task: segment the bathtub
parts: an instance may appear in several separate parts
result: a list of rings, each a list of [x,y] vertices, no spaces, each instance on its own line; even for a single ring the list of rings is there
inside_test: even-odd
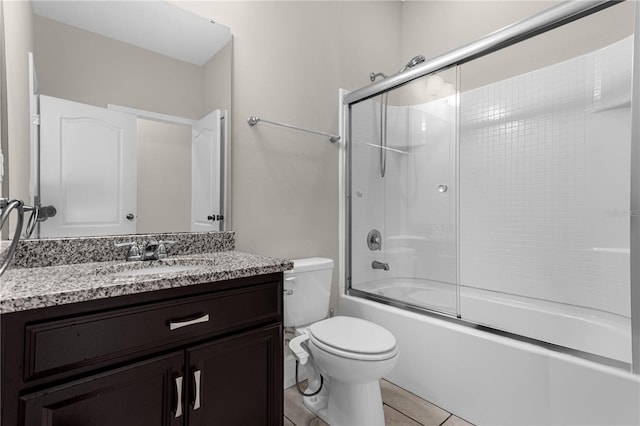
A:
[[[455,285],[415,278],[396,278],[373,281],[356,287],[376,296],[382,296],[387,299],[419,308],[425,308],[455,316],[459,311],[463,320],[473,323],[585,352],[629,364],[631,363],[631,323],[630,318],[592,309],[582,307],[501,293],[463,286],[458,289]]]
[[[539,425],[569,424],[592,425],[640,425],[640,378],[623,369],[605,365],[546,347],[430,315],[426,315],[346,294],[342,283],[339,301],[339,314],[366,319],[381,325],[393,333],[398,341],[400,356],[397,366],[386,379],[475,424],[504,425],[532,424]],[[487,300],[468,293],[460,299],[461,307],[468,303],[479,303],[478,307]],[[384,293],[385,285],[380,285],[378,289]],[[412,286],[403,289],[411,293]],[[498,317],[505,312],[493,312]]]

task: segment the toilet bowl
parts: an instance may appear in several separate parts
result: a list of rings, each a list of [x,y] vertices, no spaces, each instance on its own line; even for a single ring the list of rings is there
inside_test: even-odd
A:
[[[381,426],[385,424],[379,384],[379,379],[390,371],[395,365],[399,356],[395,338],[389,331],[378,325],[362,319],[340,316],[324,319],[328,306],[328,293],[310,288],[320,286],[330,288],[330,273],[325,275],[328,283],[321,279],[306,279],[305,274],[310,275],[314,272],[325,271],[333,266],[331,260],[319,258],[294,260],[294,270],[285,273],[285,288],[284,309],[285,325],[296,327],[296,337],[290,341],[289,346],[294,356],[300,364],[308,366],[309,385],[306,392],[314,395],[303,396],[304,405],[332,426]],[[309,320],[309,316],[299,316],[300,312],[310,312],[316,309],[314,316],[318,316],[318,303],[324,308],[324,297],[318,300],[318,294],[327,295],[326,308],[321,318],[314,318],[305,324],[293,324],[287,319],[288,305],[295,300],[298,304],[294,310],[298,322]],[[287,289],[287,284],[296,281],[297,287]],[[288,289],[291,296],[297,295],[297,300],[287,298]],[[314,270],[312,265],[324,265],[319,269]],[[304,297],[307,292],[313,293],[314,297]],[[309,306],[305,310],[300,304]],[[303,270],[295,268],[300,264]]]

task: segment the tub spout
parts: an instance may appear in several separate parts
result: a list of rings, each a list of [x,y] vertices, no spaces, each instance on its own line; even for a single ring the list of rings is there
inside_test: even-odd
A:
[[[382,269],[386,271],[389,271],[389,266],[387,262],[383,262],[375,261],[375,259],[372,263],[372,268],[375,269]]]

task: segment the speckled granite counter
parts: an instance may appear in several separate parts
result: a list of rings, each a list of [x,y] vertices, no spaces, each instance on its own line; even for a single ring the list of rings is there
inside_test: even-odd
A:
[[[0,313],[6,313],[165,289],[285,271],[294,267],[291,261],[234,251],[235,241],[234,232],[217,232],[213,233],[186,233],[80,238],[68,238],[22,241],[10,268],[0,278]],[[132,241],[142,244],[154,240],[170,240],[178,242],[166,249],[170,256],[162,260],[125,262],[126,250],[114,248],[113,243]],[[146,274],[134,275],[139,269],[145,269]]]
[[[0,313],[5,313],[98,299],[177,287],[285,271],[294,267],[291,261],[233,251],[225,251],[191,256],[177,256],[160,261],[144,262],[129,262],[115,261],[44,267],[10,269],[1,277],[2,283],[0,287]],[[156,267],[165,265],[170,266],[178,265],[183,266],[189,265],[197,267],[188,271],[167,272],[136,276],[115,274],[121,271],[138,267]]]
[[[115,248],[114,243],[134,242],[140,245],[150,241],[172,241],[176,243],[167,246],[167,252],[170,256],[177,255],[198,254],[234,250],[235,246],[235,234],[232,230],[223,232],[191,232],[106,236],[55,238],[21,240],[18,245],[15,255],[10,263],[10,267],[12,266],[25,268],[98,262],[125,259],[128,247]]]

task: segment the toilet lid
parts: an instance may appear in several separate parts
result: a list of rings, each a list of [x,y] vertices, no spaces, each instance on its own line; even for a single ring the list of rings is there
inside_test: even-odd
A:
[[[309,332],[313,338],[328,346],[347,352],[363,354],[377,354],[386,353],[394,350],[396,346],[396,341],[394,336],[386,329],[378,325],[368,321],[357,318],[337,316],[312,324],[309,328]]]

